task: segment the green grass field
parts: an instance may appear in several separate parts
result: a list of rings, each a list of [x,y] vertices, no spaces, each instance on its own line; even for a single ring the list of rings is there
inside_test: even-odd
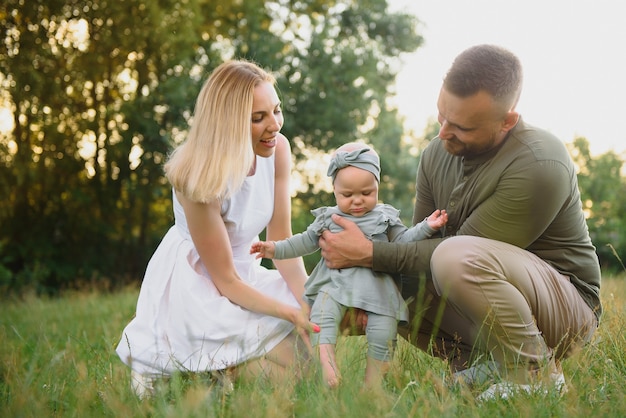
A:
[[[233,393],[226,397],[210,379],[196,376],[176,376],[159,388],[158,396],[148,401],[140,401],[129,390],[129,371],[117,358],[114,349],[123,328],[133,314],[138,291],[134,289],[114,294],[77,293],[54,299],[28,298],[18,301],[2,300],[0,309],[0,417],[205,417],[212,416],[235,417],[471,417],[498,416],[527,417],[626,417],[626,277],[604,279],[602,292],[605,314],[592,343],[581,352],[562,363],[570,390],[560,398],[555,395],[520,396],[508,401],[477,404],[472,393],[465,390],[447,388],[445,382],[448,372],[443,362],[425,355],[407,344],[400,342],[393,369],[387,380],[385,393],[372,395],[360,391],[366,349],[361,336],[341,339],[338,350],[344,382],[340,390],[330,391],[323,388],[317,379],[271,387],[265,384],[238,384]]]

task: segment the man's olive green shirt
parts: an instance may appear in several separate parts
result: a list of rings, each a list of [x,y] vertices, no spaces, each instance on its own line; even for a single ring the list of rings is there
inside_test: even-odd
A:
[[[507,242],[534,253],[570,279],[586,302],[600,318],[601,308],[599,293],[601,277],[599,264],[595,249],[590,239],[579,192],[575,166],[563,143],[550,133],[526,124],[521,119],[500,146],[481,156],[470,159],[451,155],[444,148],[440,138],[434,138],[422,154],[417,176],[416,199],[413,222],[422,220],[436,209],[446,209],[449,217],[448,225],[442,230],[443,237],[458,235],[473,235]],[[378,271],[411,275],[428,270],[433,249],[445,238],[434,236],[430,239],[408,243],[374,242],[373,268]]]

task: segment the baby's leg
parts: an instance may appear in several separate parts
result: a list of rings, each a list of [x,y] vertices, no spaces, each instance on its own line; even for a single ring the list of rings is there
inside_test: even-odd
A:
[[[368,320],[366,330],[368,345],[368,352],[365,375],[365,385],[368,387],[380,387],[383,379],[390,367],[390,363],[397,343],[397,321],[394,317],[374,314],[368,311]]]
[[[317,297],[311,309],[311,322],[318,324],[321,328],[320,333],[311,333],[311,342],[313,346],[317,351],[319,356],[323,379],[326,385],[332,388],[336,387],[340,384],[341,376],[339,369],[336,362],[335,349],[337,338],[339,323],[345,314],[346,308],[336,302],[329,296],[326,293],[320,292]]]
[[[341,375],[338,367],[336,361],[335,348],[335,344],[319,344],[319,356],[322,372],[323,379],[327,386],[331,388],[335,388],[338,387],[341,381]]]

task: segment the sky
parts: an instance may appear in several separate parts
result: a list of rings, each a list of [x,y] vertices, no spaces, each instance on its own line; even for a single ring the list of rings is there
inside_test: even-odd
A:
[[[468,47],[479,43],[492,43],[507,47],[521,59],[525,75],[524,88],[518,108],[525,121],[553,132],[565,142],[572,142],[578,135],[587,138],[595,155],[612,149],[626,157],[626,45],[626,1],[622,0],[388,0],[392,10],[402,10],[416,15],[421,23],[417,29],[424,38],[424,44],[415,52],[403,57],[405,63],[397,79],[397,102],[400,112],[405,116],[407,125],[421,135],[429,119],[437,117],[436,102],[442,78],[456,55]],[[11,119],[6,109],[0,109],[0,129],[6,130]]]
[[[456,56],[469,46],[485,43],[497,44],[509,49],[519,57],[524,69],[524,86],[518,109],[526,122],[551,131],[565,142],[572,142],[577,136],[584,136],[589,141],[592,153],[597,154],[612,150],[626,157],[626,26],[625,22],[626,2],[622,0],[413,0],[389,0],[390,8],[415,14],[421,22],[417,30],[424,38],[424,44],[414,53],[404,56],[404,65],[397,79],[397,103],[400,111],[407,119],[406,123],[419,134],[423,132],[429,117],[436,118],[436,103],[443,76]]]

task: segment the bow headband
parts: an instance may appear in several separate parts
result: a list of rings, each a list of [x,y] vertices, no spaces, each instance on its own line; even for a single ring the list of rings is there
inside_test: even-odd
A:
[[[366,147],[347,152],[348,151],[337,151],[331,159],[328,170],[327,175],[331,177],[333,182],[334,182],[336,175],[339,170],[348,166],[352,166],[371,172],[379,183],[380,181],[380,164],[378,156],[374,153],[369,152],[371,149]]]

